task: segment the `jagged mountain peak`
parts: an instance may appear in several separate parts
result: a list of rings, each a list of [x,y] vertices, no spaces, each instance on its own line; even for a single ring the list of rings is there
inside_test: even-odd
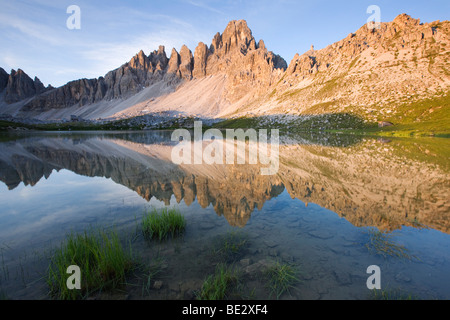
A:
[[[6,88],[8,81],[9,75],[4,69],[0,67],[0,93]]]
[[[345,38],[320,50],[311,49],[303,54],[296,54],[288,66],[284,59],[268,50],[263,40],[256,41],[245,20],[234,20],[229,22],[222,33],[216,32],[209,46],[200,41],[193,52],[185,44],[178,50],[173,48],[169,59],[162,45],[148,55],[141,50],[127,63],[98,79],[70,83],[60,88],[42,93],[20,108],[21,114],[45,114],[46,118],[54,114],[68,116],[61,109],[73,110],[88,117],[98,114],[95,104],[101,102],[104,111],[109,105],[116,106],[115,100],[126,102],[112,112],[102,111],[101,117],[131,117],[145,112],[175,110],[210,116],[236,116],[244,114],[302,114],[310,112],[316,106],[329,105],[341,112],[345,106],[354,105],[373,108],[409,96],[421,97],[428,93],[449,90],[448,63],[450,26],[448,21],[423,24],[406,14],[401,14],[390,22],[381,23],[380,28],[372,29],[365,25]],[[93,104],[91,108],[79,109]],[[321,109],[313,112],[326,112]]]
[[[413,18],[409,15],[405,13],[403,13],[399,15],[393,20],[393,23],[398,25],[401,26],[416,26],[420,24],[420,19],[415,19]]]
[[[10,104],[18,102],[32,97],[51,89],[52,87],[45,88],[42,82],[36,77],[34,77],[34,80],[27,75],[22,69],[12,69],[9,75],[5,70],[0,68],[0,92],[5,91],[4,98],[6,102]]]
[[[301,55],[297,54],[289,65],[285,78],[275,90],[281,94],[274,94],[270,100],[272,105],[279,105],[270,111],[271,113],[289,111],[295,114],[317,114],[331,111],[335,113],[352,111],[362,115],[369,121],[378,122],[384,119],[376,111],[381,109],[386,114],[396,114],[399,105],[432,98],[440,92],[448,92],[450,84],[448,57],[450,53],[448,45],[450,41],[450,25],[449,21],[441,22],[422,23],[406,14],[401,14],[392,21],[380,23],[379,28],[371,29],[366,24],[343,39],[320,50],[309,51]],[[289,110],[280,103],[290,106]]]
[[[264,86],[273,81],[271,74],[277,68],[285,69],[287,66],[284,59],[268,51],[261,40],[258,46],[245,20],[235,20],[229,22],[222,34],[218,33],[214,36],[210,47],[200,42],[193,53],[185,44],[180,48],[179,52],[174,48],[169,59],[165,51],[165,46],[161,45],[147,56],[141,49],[129,62],[99,78],[86,81],[73,81],[64,86],[43,94],[24,106],[23,111],[38,110],[43,112],[75,106],[84,106],[102,101],[109,101],[117,99],[126,99],[140,92],[145,88],[164,81],[170,87],[175,88],[184,82],[209,76],[226,75],[230,79],[227,86],[231,89],[235,82],[251,82],[256,87]],[[233,88],[234,92],[232,99],[239,99],[247,90],[237,93]]]

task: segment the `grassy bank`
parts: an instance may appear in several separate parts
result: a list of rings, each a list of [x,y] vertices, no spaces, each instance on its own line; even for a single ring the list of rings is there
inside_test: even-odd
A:
[[[195,120],[194,118],[185,118],[181,119],[173,118],[166,119],[161,122],[162,123],[149,125],[147,116],[139,116],[126,119],[105,122],[79,121],[70,122],[46,123],[33,124],[0,120],[0,131],[24,130],[47,131],[106,131],[110,130],[112,131],[131,130],[135,131],[152,129],[153,130],[165,130],[192,127]]]
[[[315,114],[301,116],[281,115],[254,117],[243,117],[235,119],[226,120],[215,125],[216,128],[231,128],[278,129],[282,131],[299,132],[327,132],[392,137],[431,136],[450,138],[450,93],[442,93],[433,98],[393,105],[375,106],[368,108],[354,107],[350,106],[346,108],[346,112],[338,113],[325,113],[326,109],[316,110]],[[377,121],[393,123],[393,125],[380,128]]]
[[[385,117],[385,121],[394,123],[395,126],[383,128],[377,131],[377,135],[390,136],[425,136],[450,137],[450,94],[445,95],[431,99],[427,99],[411,103],[407,103],[397,106],[392,114]]]
[[[430,136],[449,138],[450,134],[450,93],[442,93],[431,99],[424,99],[410,103],[382,106],[373,106],[369,108],[354,107],[350,106],[346,108],[346,112],[338,113],[325,113],[326,109],[322,109],[315,114],[298,116],[288,115],[281,115],[251,117],[243,117],[225,120],[215,124],[213,128],[228,129],[246,128],[261,129],[278,129],[282,131],[297,132],[326,132],[393,137]],[[30,125],[5,121],[0,121],[0,131],[5,131],[16,129],[47,131],[76,131],[143,130],[148,128],[144,116],[104,123],[82,122],[72,122]],[[153,126],[153,130],[163,130],[183,128],[187,126],[191,127],[195,118],[173,119],[165,121],[159,125]],[[379,128],[378,121],[389,122],[394,126]],[[208,128],[204,126],[204,131]]]

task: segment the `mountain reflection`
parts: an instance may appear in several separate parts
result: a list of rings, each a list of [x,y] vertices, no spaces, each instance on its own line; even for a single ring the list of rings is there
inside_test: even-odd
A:
[[[148,201],[155,198],[168,204],[172,197],[189,205],[196,201],[204,208],[212,206],[217,214],[225,217],[230,225],[242,227],[246,225],[255,209],[261,210],[265,202],[287,191],[292,198],[297,198],[306,203],[314,203],[335,212],[356,226],[374,226],[392,231],[405,225],[415,227],[427,226],[448,233],[450,224],[448,154],[450,149],[447,141],[435,141],[431,139],[422,141],[398,140],[393,141],[331,135],[285,136],[280,147],[280,168],[276,176],[262,176],[258,165],[174,165],[171,160],[171,151],[175,144],[170,141],[170,132],[140,132],[142,133],[62,134],[28,136],[0,143],[0,178],[11,191],[21,183],[33,186],[44,177],[48,178],[54,170],[67,169],[77,174],[92,177],[105,177],[134,191]]]

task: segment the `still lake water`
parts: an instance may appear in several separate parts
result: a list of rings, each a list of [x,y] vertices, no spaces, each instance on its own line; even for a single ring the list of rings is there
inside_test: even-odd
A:
[[[0,294],[3,299],[48,299],[48,289],[44,277],[53,248],[61,243],[69,232],[81,232],[93,226],[117,229],[124,240],[132,239],[133,250],[148,264],[160,261],[159,286],[143,290],[145,280],[132,276],[121,292],[99,295],[106,299],[193,299],[207,275],[212,274],[218,261],[214,255],[214,247],[221,239],[232,236],[246,238],[245,246],[230,262],[243,274],[243,297],[251,299],[272,299],[260,272],[263,267],[275,261],[292,265],[298,269],[300,282],[280,299],[308,300],[323,299],[372,299],[374,293],[367,288],[367,268],[372,265],[380,266],[382,290],[394,298],[408,296],[420,299],[450,299],[450,139],[382,139],[333,135],[282,136],[280,148],[280,165],[277,175],[261,176],[261,165],[175,165],[171,160],[171,132],[156,132],[38,133],[0,136],[0,247],[1,253]],[[166,206],[178,208],[186,218],[187,226],[184,237],[159,244],[146,242],[139,231],[139,223],[145,210]],[[368,248],[373,229],[388,232],[390,244],[400,247],[409,256],[401,257],[386,255]]]

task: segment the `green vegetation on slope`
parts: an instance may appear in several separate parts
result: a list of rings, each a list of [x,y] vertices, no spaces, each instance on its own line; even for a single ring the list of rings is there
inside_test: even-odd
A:
[[[338,130],[347,129],[345,130],[365,129],[374,128],[375,124],[366,123],[361,117],[347,113],[331,113],[327,114],[321,114],[301,116],[282,116],[280,115],[272,117],[260,117],[248,118],[244,117],[235,119],[226,120],[214,125],[215,128],[228,128],[232,129],[241,128],[266,129],[277,129],[295,132],[296,131],[300,132]]]
[[[279,114],[271,116],[251,117],[242,117],[223,121],[214,125],[215,128],[230,128],[277,129],[289,131],[310,132],[321,132],[325,131],[375,135],[384,136],[427,136],[450,137],[450,91],[432,98],[416,101],[411,103],[407,102],[380,107],[374,106],[369,115],[366,108],[351,106],[346,107],[344,112],[335,113],[328,110],[336,102],[328,102],[317,104],[308,108],[306,114],[298,116]],[[127,119],[101,124],[86,122],[40,124],[33,125],[16,123],[5,121],[0,121],[0,132],[18,128],[43,131],[85,131],[108,130],[142,130],[146,127],[141,121],[137,118]],[[161,125],[157,129],[175,129],[184,126],[175,120]],[[392,126],[380,128],[374,119],[395,124]],[[191,123],[195,119],[186,119],[187,123]],[[331,86],[336,82],[330,82]]]
[[[391,122],[393,126],[379,128],[377,123],[368,119],[364,108],[348,106],[345,113],[326,113],[330,103],[324,103],[312,106],[308,110],[308,115],[298,116],[290,116],[282,115],[255,117],[243,117],[224,121],[216,124],[215,128],[250,128],[259,129],[263,128],[293,131],[324,131],[389,136],[425,136],[450,137],[450,94],[446,93],[432,98],[409,103],[405,103],[384,107],[382,111],[379,107],[370,115],[384,122]],[[385,113],[384,110],[393,110]]]
[[[380,133],[386,135],[404,136],[419,135],[431,135],[445,137],[450,137],[450,93],[445,95],[439,96],[431,99],[427,99],[411,103],[406,103],[396,107],[396,112],[391,115],[385,116],[385,120],[394,124],[394,126],[380,129]]]

